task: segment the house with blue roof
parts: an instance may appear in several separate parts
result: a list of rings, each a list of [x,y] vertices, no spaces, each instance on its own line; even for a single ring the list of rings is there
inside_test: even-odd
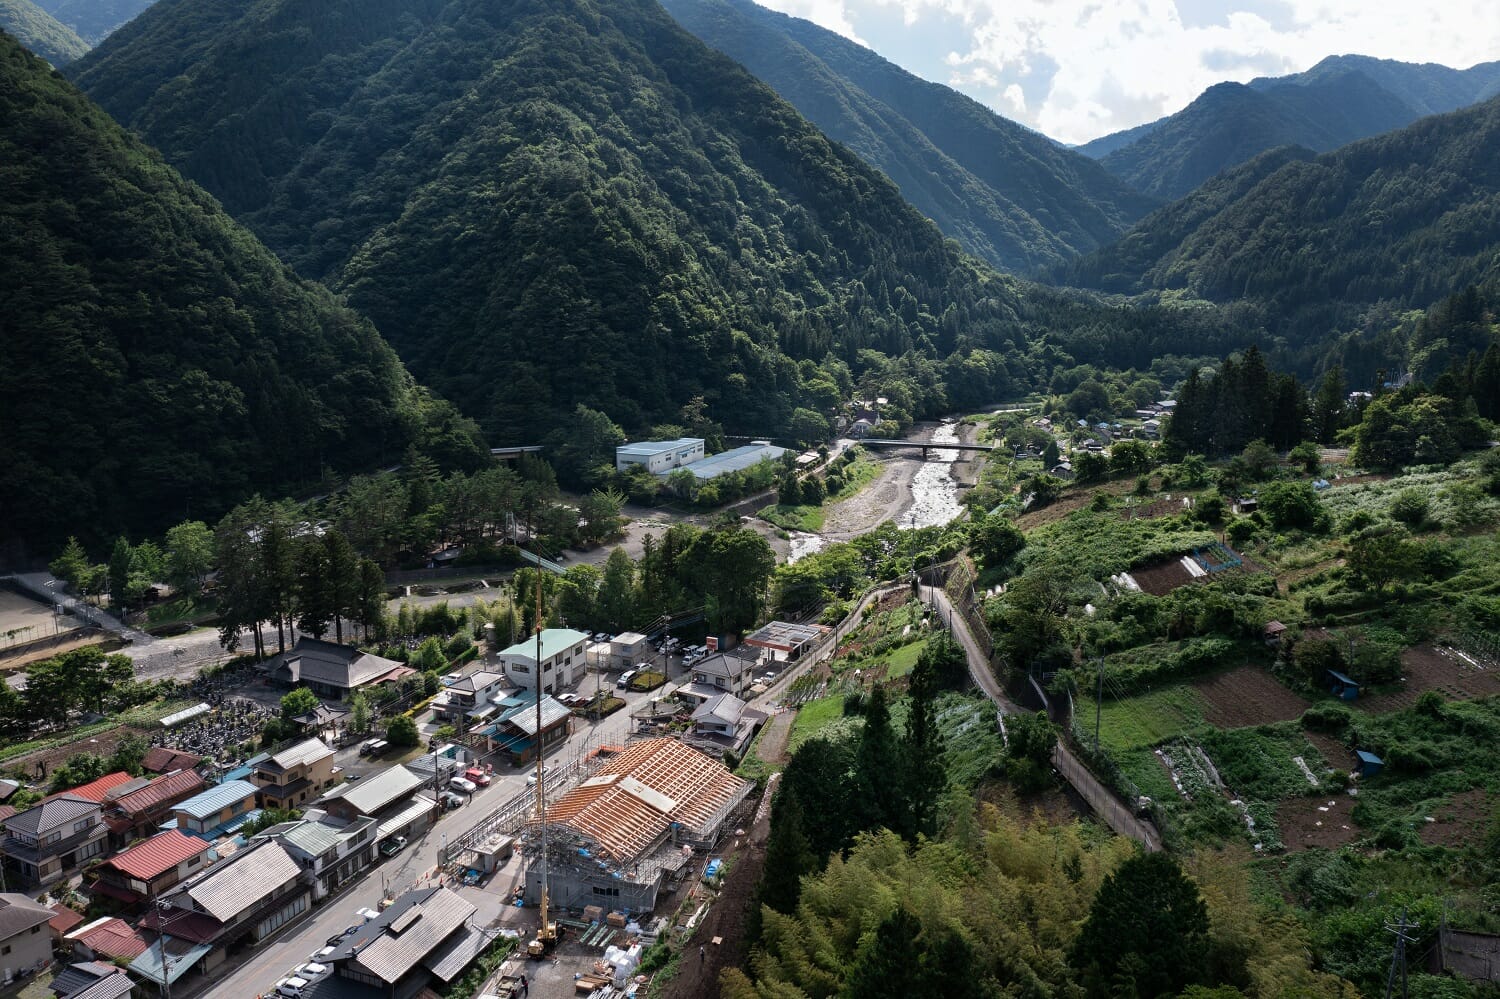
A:
[[[508,754],[514,764],[521,765],[534,760],[538,743],[543,751],[566,740],[571,730],[572,710],[550,696],[542,696],[540,707],[541,720],[538,728],[538,704],[534,691],[520,691],[495,703],[499,713],[496,723],[482,730],[491,752]]]
[[[232,780],[219,784],[177,804],[173,810],[175,828],[186,834],[212,841],[233,833],[260,815],[260,810],[255,805],[258,786],[246,780]]]

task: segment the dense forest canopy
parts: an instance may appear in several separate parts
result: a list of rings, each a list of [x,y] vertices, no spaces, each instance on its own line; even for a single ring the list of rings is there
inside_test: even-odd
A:
[[[105,538],[128,528],[157,531],[185,515],[215,515],[254,489],[271,491],[319,481],[328,471],[366,469],[396,458],[414,441],[455,466],[478,459],[474,430],[418,388],[370,323],[337,303],[327,290],[295,276],[199,188],[185,181],[52,70],[6,36],[0,36],[0,394],[5,432],[0,438],[0,535],[44,550],[68,531]]]
[[[76,32],[89,46],[96,45],[112,32],[128,22],[152,4],[153,0],[40,0],[38,5]]]
[[[968,251],[998,267],[1024,271],[1063,260],[1108,242],[1155,205],[1089,159],[1005,118],[950,88],[918,78],[860,45],[803,19],[790,17],[745,0],[668,0],[666,9],[694,34],[747,67],[832,138],[843,143],[896,182],[905,198]]]
[[[30,0],[0,0],[0,29],[12,36],[28,49],[55,66],[62,66],[77,59],[88,51],[88,45],[70,28],[56,19]]]
[[[1468,109],[1424,119],[1406,128],[1311,158],[1293,151],[1272,152],[1210,182],[1183,201],[1152,214],[1116,245],[1082,258],[1059,274],[1063,282],[1115,291],[1253,303],[1264,308],[1268,327],[1303,352],[1296,366],[1305,373],[1316,366],[1335,334],[1397,326],[1405,309],[1423,309],[1466,286],[1496,281],[1496,250],[1500,243],[1500,166],[1493,153],[1500,143],[1500,98]]]
[[[743,69],[690,36],[655,5],[636,1],[603,9],[586,1],[425,0],[419,3],[237,4],[164,0],[108,40],[76,70],[81,85],[219,197],[303,274],[323,278],[373,319],[418,375],[490,429],[496,443],[541,438],[582,401],[633,433],[676,420],[683,406],[699,395],[727,433],[777,434],[800,406],[829,414],[843,388],[888,395],[909,417],[983,404],[1049,376],[1053,366],[1102,359],[1124,344],[1149,359],[1162,351],[1220,354],[1255,338],[1226,316],[1165,310],[1145,315],[1023,287],[964,255],[904,202],[893,184],[818,131]],[[1041,345],[1051,331],[1064,331],[1058,347]]]

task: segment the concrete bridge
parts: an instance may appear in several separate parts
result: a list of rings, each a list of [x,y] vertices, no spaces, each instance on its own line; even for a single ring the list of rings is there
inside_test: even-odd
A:
[[[996,445],[982,444],[972,444],[956,442],[950,443],[896,439],[876,439],[868,438],[857,441],[859,445],[867,448],[887,450],[900,449],[920,449],[924,461],[929,459],[931,452],[941,450],[967,452],[990,452],[996,449]]]

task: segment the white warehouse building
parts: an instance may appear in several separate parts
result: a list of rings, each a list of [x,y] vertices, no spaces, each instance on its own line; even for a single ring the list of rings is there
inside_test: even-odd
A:
[[[625,444],[616,448],[617,471],[626,471],[633,465],[643,465],[652,474],[662,474],[703,459],[705,455],[704,440],[697,438],[682,438],[669,441],[648,441]]]

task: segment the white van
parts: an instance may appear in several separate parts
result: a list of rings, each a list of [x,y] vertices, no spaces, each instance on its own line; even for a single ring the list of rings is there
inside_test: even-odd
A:
[[[630,683],[639,671],[635,669],[630,669],[622,674],[617,683],[617,689],[628,689]]]

